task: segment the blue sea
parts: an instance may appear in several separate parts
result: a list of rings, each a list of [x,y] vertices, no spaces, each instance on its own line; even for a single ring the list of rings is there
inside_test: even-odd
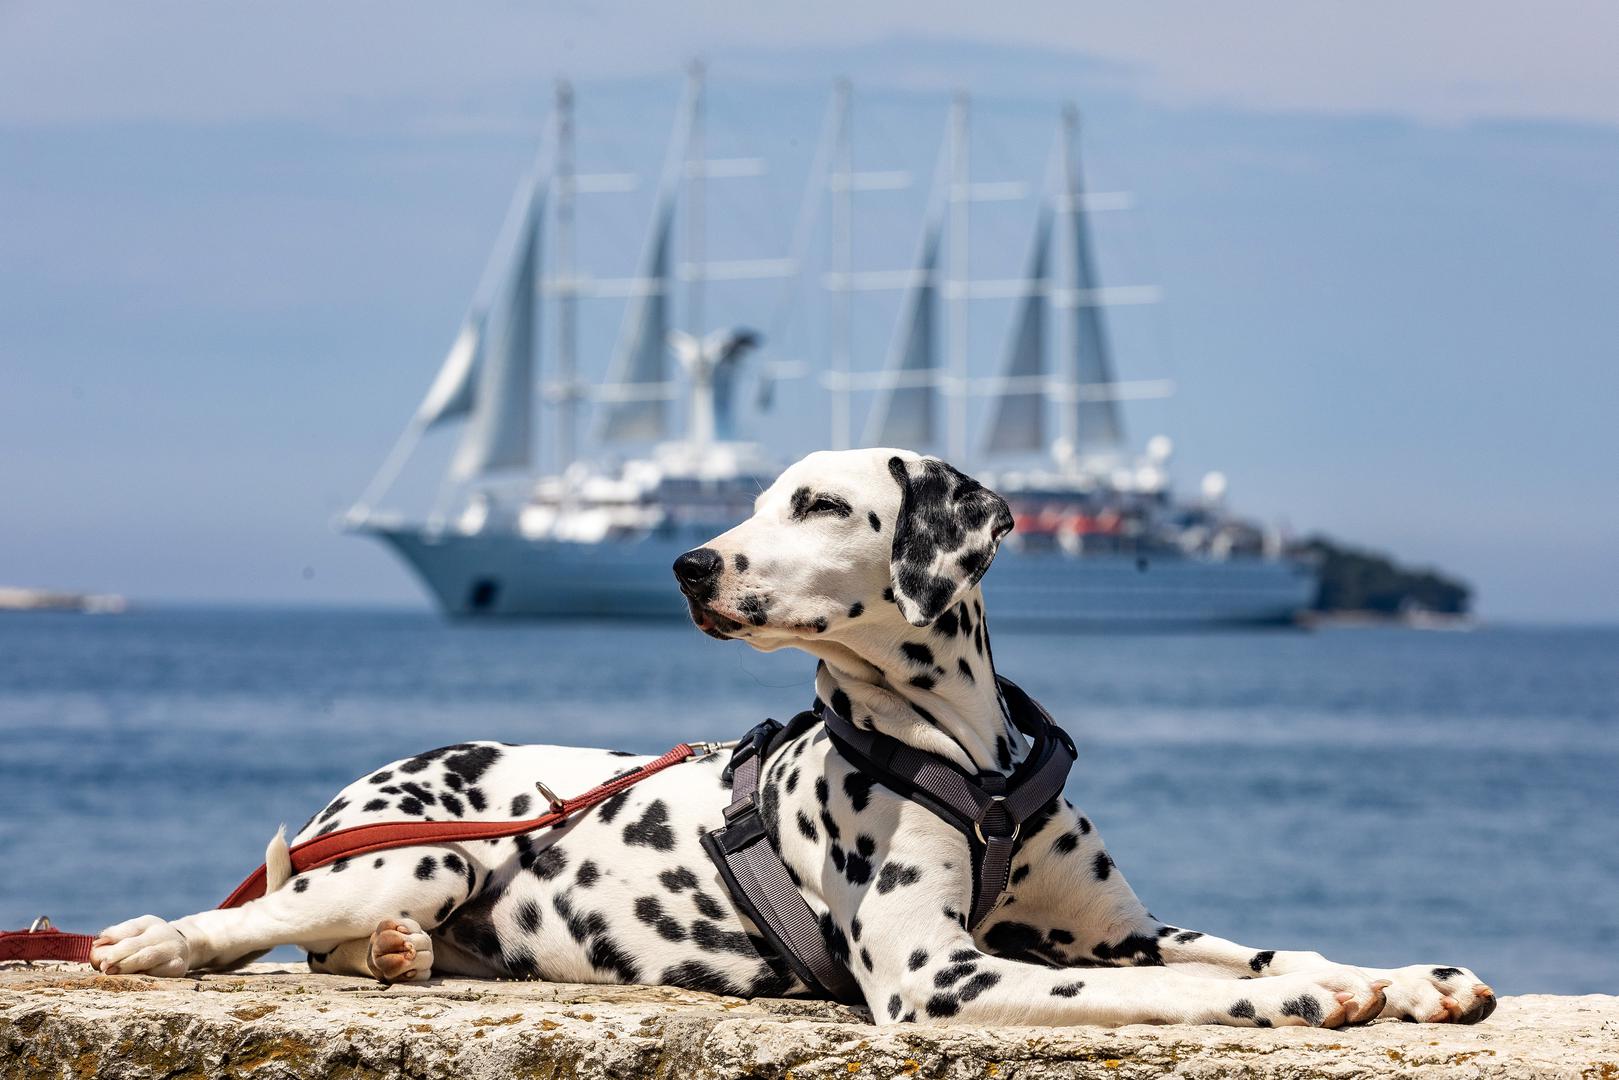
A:
[[[1074,734],[1082,752],[1068,793],[1095,821],[1137,892],[1160,918],[1264,948],[1315,948],[1338,960],[1376,965],[1428,962],[1469,965],[1501,992],[1619,992],[1619,629],[1488,628],[1466,633],[1371,630],[1115,636],[996,631],[996,659]],[[658,753],[678,740],[733,737],[766,715],[789,716],[812,699],[812,660],[797,654],[762,655],[675,624],[450,624],[426,613],[152,610],[114,617],[0,616],[0,928],[19,927],[42,911],[66,928],[92,930],[140,912],[176,916],[215,904],[256,864],[277,824],[299,825],[342,784],[399,755],[470,738],[575,743]]]

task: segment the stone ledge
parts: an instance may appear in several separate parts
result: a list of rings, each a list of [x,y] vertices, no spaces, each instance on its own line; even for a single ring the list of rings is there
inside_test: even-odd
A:
[[[0,967],[0,1078],[286,1078],[673,1077],[685,1080],[716,1078],[924,1077],[981,1078],[1224,1076],[1310,1078],[1376,1075],[1435,1077],[1566,1077],[1619,1080],[1619,997],[1506,997],[1490,1021],[1469,1028],[1385,1023],[1344,1031],[1202,1027],[1067,1028],[873,1027],[859,1011],[824,1003],[726,998],[662,988],[437,980],[423,986],[383,988],[360,980],[309,974],[299,966],[256,965],[242,973],[182,980],[95,976],[81,966]]]

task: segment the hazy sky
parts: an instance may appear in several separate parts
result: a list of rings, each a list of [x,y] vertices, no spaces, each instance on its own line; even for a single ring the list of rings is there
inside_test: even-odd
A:
[[[1174,377],[1179,396],[1126,413],[1132,437],[1172,433],[1180,479],[1224,468],[1241,509],[1440,564],[1477,583],[1485,615],[1545,619],[1618,619],[1619,307],[1619,6],[1447,3],[1078,5],[406,4],[0,4],[0,582],[116,590],[147,599],[420,602],[415,585],[380,547],[331,533],[329,522],[363,486],[433,373],[477,278],[512,185],[533,150],[557,75],[579,81],[585,166],[646,170],[657,162],[684,59],[700,53],[710,61],[717,152],[758,147],[783,165],[756,211],[738,196],[721,243],[766,238],[790,209],[831,77],[847,73],[860,91],[856,148],[871,167],[927,168],[950,88],[975,93],[975,161],[986,178],[1037,178],[1056,101],[1080,101],[1092,187],[1131,191],[1137,205],[1098,236],[1107,280],[1161,285],[1165,303],[1119,316],[1120,369],[1128,378]],[[867,209],[870,266],[904,262],[916,199]],[[1012,205],[980,215],[974,249],[1015,266],[1028,236]],[[634,251],[644,192],[602,214],[602,250]],[[814,444],[815,419],[785,424],[795,451]],[[981,321],[983,366],[994,365],[993,316]],[[812,416],[816,407],[786,389],[785,411]],[[628,270],[603,253],[600,272]]]

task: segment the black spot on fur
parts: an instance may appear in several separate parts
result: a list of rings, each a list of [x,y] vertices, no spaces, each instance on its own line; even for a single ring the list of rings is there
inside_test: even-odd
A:
[[[363,808],[364,811],[371,812],[379,811],[386,808],[389,805],[387,800],[378,798],[368,801]]]
[[[524,933],[531,935],[536,934],[542,924],[540,908],[533,900],[522,902],[517,911],[517,921],[520,928]]]
[[[1260,973],[1271,964],[1275,955],[1275,950],[1267,950],[1256,953],[1250,960],[1249,967],[1253,972]]]
[[[909,662],[923,666],[933,666],[935,662],[933,653],[926,645],[912,642],[903,642],[901,646],[901,650]]]
[[[881,532],[881,522],[878,516],[875,512],[868,512],[867,519],[870,526],[874,532]]]
[[[1185,931],[1175,935],[1174,940],[1177,944],[1186,944],[1199,938],[1204,936],[1201,932],[1191,931]]]
[[[401,813],[412,816],[420,816],[424,814],[424,810],[423,805],[419,799],[412,797],[407,797],[400,800],[398,804],[398,808]]]
[[[1009,881],[1009,885],[1016,885],[1022,882],[1028,875],[1031,869],[1029,864],[1025,864],[1014,869],[1010,874]]]
[[[436,860],[431,856],[423,856],[418,863],[414,871],[415,878],[422,881],[430,880],[435,876],[437,867]]]
[[[805,839],[813,842],[818,840],[819,835],[813,822],[804,811],[798,810],[796,817],[798,830]]]
[[[925,966],[929,958],[927,953],[924,950],[918,949],[911,953],[908,959],[907,964],[909,970],[916,971]]]
[[[733,560],[735,568],[738,573],[742,573],[747,571],[750,565],[749,560],[745,554],[739,552],[735,555]]]
[[[1434,980],[1447,981],[1462,976],[1462,970],[1454,967],[1436,967],[1429,973]]]
[[[863,604],[857,601],[851,605],[848,611],[848,617],[852,619],[860,616],[864,610]]]
[[[647,808],[640,820],[626,825],[623,831],[623,840],[629,846],[648,846],[660,851],[671,851],[674,846],[674,835],[668,824],[668,806],[662,799],[655,799]]]
[[[859,772],[850,772],[845,777],[843,784],[845,794],[849,797],[851,805],[855,812],[861,812],[867,807],[872,789],[875,783],[875,779]]]
[[[879,873],[876,888],[879,894],[888,894],[896,888],[915,884],[920,879],[921,871],[917,867],[894,861],[886,862]]]
[[[391,771],[387,770],[382,770],[368,778],[370,783],[379,785],[387,782],[393,775]]]
[[[514,818],[522,818],[527,816],[531,805],[531,797],[527,794],[518,794],[512,801],[510,812],[510,816]]]
[[[464,807],[461,801],[455,794],[445,793],[441,797],[441,802],[445,810],[456,817],[460,817],[464,815]]]
[[[887,1012],[890,1019],[898,1019],[902,1008],[902,999],[896,994],[891,996],[887,1004]]]
[[[845,692],[841,688],[835,690],[830,701],[831,708],[841,716],[848,718],[852,716],[850,700]]]
[[[1283,1003],[1280,1010],[1283,1016],[1296,1016],[1302,1018],[1308,1026],[1318,1026],[1322,1017],[1320,1005],[1313,997],[1306,995],[1301,995]]]
[[[309,888],[309,879],[305,877],[298,877],[293,884],[293,891],[296,893],[303,893]]]
[[[1054,985],[1050,991],[1051,996],[1067,998],[1075,997],[1086,986],[1082,980]]]
[[[708,951],[723,951],[751,957],[757,955],[746,933],[720,930],[712,921],[698,920],[691,925],[691,938],[698,946]],[[841,960],[847,961],[847,948]]]
[[[954,609],[945,612],[938,617],[933,624],[931,631],[945,637],[954,637],[958,630],[959,621]]]
[[[601,873],[596,863],[592,860],[586,859],[580,863],[575,876],[575,881],[579,887],[588,889],[594,886],[600,878]]]
[[[751,992],[751,988],[739,987],[720,971],[698,960],[688,960],[664,969],[658,981],[662,984],[727,996],[745,996]]]
[[[639,968],[617,944],[614,940],[605,934],[598,934],[592,944],[587,955],[590,962],[596,969],[616,974],[623,982],[632,983],[640,981]]]
[[[324,809],[318,819],[319,821],[324,822],[329,821],[350,804],[346,798],[339,797]]]
[[[976,680],[969,663],[965,658],[958,658],[957,663],[958,673],[970,684],[975,684]]]
[[[762,596],[750,593],[742,597],[737,604],[737,613],[754,626],[761,626],[765,624],[768,618],[767,611],[768,605]]]
[[[846,935],[829,913],[821,913],[818,922],[820,931],[833,959],[847,966],[850,956],[850,946]]]
[[[554,845],[536,853],[529,868],[535,875],[543,880],[553,879],[565,869],[568,863],[567,857],[561,849]]]
[[[1106,851],[1098,851],[1093,861],[1093,873],[1098,881],[1104,881],[1108,879],[1115,864]]]
[[[658,900],[650,895],[636,898],[634,905],[636,917],[642,922],[654,928],[660,936],[669,941],[684,941],[687,936],[685,929],[678,921],[668,915]]]
[[[1227,1010],[1232,1018],[1246,1019],[1254,1019],[1256,1015],[1255,1007],[1249,999],[1240,999]]]
[[[1099,960],[1110,962],[1125,961],[1138,966],[1164,966],[1159,941],[1156,936],[1133,934],[1125,937],[1115,944],[1100,943],[1093,948],[1092,953]]]
[[[693,902],[700,914],[712,920],[721,921],[727,919],[727,912],[714,898],[699,889],[693,896]]]
[[[933,690],[937,682],[933,677],[926,675],[914,676],[908,680],[910,686],[924,690]]]
[[[690,869],[682,867],[672,870],[667,870],[660,873],[659,880],[666,889],[677,894],[686,888],[695,888],[698,884],[698,880]]]
[[[872,868],[870,860],[875,851],[875,840],[867,835],[859,835],[856,842],[856,851],[848,854],[845,870],[845,875],[852,884],[861,885],[869,881]]]
[[[605,824],[611,823],[629,800],[631,792],[627,789],[614,795],[603,802],[598,812],[600,821]]]
[[[429,790],[414,782],[405,782],[399,785],[402,790],[418,799],[425,805],[436,805],[437,799]]]
[[[1080,840],[1080,834],[1073,832],[1067,832],[1057,838],[1052,845],[1052,851],[1056,854],[1070,854],[1078,847]]]

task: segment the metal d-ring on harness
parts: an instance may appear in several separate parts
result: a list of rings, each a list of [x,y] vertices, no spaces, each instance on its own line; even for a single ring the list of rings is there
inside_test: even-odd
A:
[[[839,752],[855,768],[898,794],[922,805],[965,836],[973,858],[974,894],[966,928],[976,929],[1005,892],[1022,825],[1059,795],[1077,755],[1071,739],[1033,699],[1008,679],[997,677],[1014,725],[1032,740],[1030,752],[1010,775],[969,773],[952,762],[876,732],[860,729],[830,706],[797,715],[786,727],[771,719],[753,729],[737,745],[728,769],[732,779],[733,802],[725,810],[726,825],[705,835],[703,842],[733,897],[775,949],[782,964],[807,985],[843,1002],[858,1003],[864,999],[846,966],[832,955],[821,933],[817,918],[794,884],[763,823],[757,801],[759,774],[773,750],[820,721]]]

